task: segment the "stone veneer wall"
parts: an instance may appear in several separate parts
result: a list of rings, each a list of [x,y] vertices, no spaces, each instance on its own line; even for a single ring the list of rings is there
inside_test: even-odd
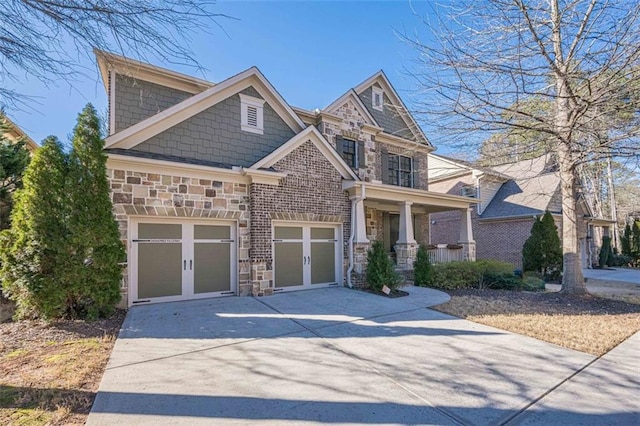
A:
[[[337,222],[343,225],[343,270],[347,263],[347,248],[350,231],[350,223],[351,203],[346,192],[342,190],[342,177],[329,161],[318,150],[312,142],[307,141],[273,166],[275,171],[288,173],[278,186],[259,184],[251,184],[250,191],[251,204],[250,209],[252,227],[250,256],[252,264],[253,295],[268,294],[273,290],[272,220],[319,222]]]
[[[247,295],[251,292],[249,256],[250,236],[249,191],[248,184],[185,177],[156,173],[149,173],[116,169],[108,171],[112,201],[122,240],[128,248],[128,220],[130,216],[166,217],[203,218],[232,220],[237,223],[237,239],[239,270],[238,275],[238,290],[240,295]],[[125,301],[128,285],[125,270],[122,291]]]

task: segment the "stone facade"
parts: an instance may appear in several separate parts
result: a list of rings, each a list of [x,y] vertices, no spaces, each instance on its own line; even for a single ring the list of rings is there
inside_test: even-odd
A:
[[[251,292],[249,257],[250,238],[249,189],[247,184],[169,175],[165,174],[140,172],[133,170],[109,169],[108,173],[115,216],[118,223],[122,241],[128,248],[130,217],[144,217],[207,218],[233,221],[237,223],[239,293],[245,295]],[[127,283],[126,278],[123,282],[122,292],[126,301]]]

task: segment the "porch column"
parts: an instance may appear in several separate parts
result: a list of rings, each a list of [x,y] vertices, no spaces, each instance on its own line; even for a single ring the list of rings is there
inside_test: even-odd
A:
[[[354,236],[353,242],[356,244],[363,243],[369,243],[366,233],[366,224],[364,202],[362,198],[357,197],[353,197],[352,201],[354,208],[355,213],[354,228],[352,231]]]
[[[397,264],[398,268],[406,270],[412,270],[417,253],[417,243],[414,236],[413,222],[412,218],[411,209],[412,202],[405,201],[400,204],[399,233],[399,238],[395,246]]]
[[[471,208],[461,209],[460,239],[458,243],[463,246],[463,260],[474,261],[476,260],[476,247],[475,242],[473,238],[473,233],[471,217]]]

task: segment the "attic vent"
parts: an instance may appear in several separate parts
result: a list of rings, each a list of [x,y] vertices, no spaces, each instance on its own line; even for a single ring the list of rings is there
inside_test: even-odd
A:
[[[372,86],[372,107],[375,109],[382,111],[383,109],[383,99],[384,93],[382,89],[376,86]]]
[[[247,125],[254,127],[258,127],[257,108],[253,106],[252,106],[247,106]]]
[[[243,131],[260,134],[263,134],[263,106],[265,101],[263,99],[257,98],[242,94],[240,94],[241,104],[241,128]]]
[[[461,195],[465,197],[476,198],[477,198],[477,189],[475,186],[471,185],[464,185],[461,189]]]

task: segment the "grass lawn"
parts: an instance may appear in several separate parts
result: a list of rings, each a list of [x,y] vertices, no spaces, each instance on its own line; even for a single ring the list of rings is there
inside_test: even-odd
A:
[[[532,337],[568,348],[595,355],[602,355],[610,350],[640,329],[640,304],[630,303],[637,299],[619,295],[570,297],[557,293],[536,293],[490,290],[460,290],[447,292],[452,296],[450,302],[433,308],[439,311],[472,321]]]
[[[109,319],[92,322],[74,321],[59,321],[49,325],[42,322],[31,321],[9,322],[0,325],[0,425],[81,425],[85,423],[122,321],[124,317],[124,311],[119,311]]]

